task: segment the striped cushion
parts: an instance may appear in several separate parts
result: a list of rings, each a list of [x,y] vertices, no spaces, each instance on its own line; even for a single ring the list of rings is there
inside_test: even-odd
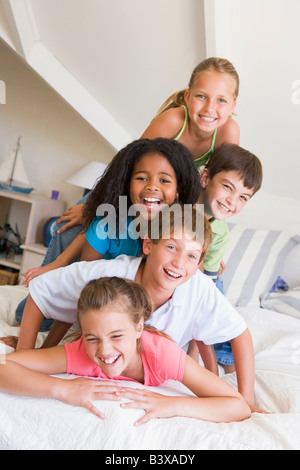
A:
[[[300,287],[296,287],[285,292],[268,293],[262,296],[261,302],[261,306],[268,309],[273,310],[277,312],[295,317],[300,319]]]
[[[300,236],[297,235],[293,236],[284,231],[248,229],[240,225],[228,224],[230,232],[230,238],[224,259],[226,264],[226,268],[222,276],[224,284],[225,292],[226,296],[234,306],[260,306],[260,298],[264,293],[268,292],[276,280],[281,274],[286,259],[291,250],[300,245]]]

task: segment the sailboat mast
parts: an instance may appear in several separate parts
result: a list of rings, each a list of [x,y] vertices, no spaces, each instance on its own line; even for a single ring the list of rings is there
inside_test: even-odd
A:
[[[21,136],[19,136],[18,140],[15,154],[11,174],[9,181],[9,186],[12,186],[13,177],[15,169],[17,158],[20,147],[20,142]]]

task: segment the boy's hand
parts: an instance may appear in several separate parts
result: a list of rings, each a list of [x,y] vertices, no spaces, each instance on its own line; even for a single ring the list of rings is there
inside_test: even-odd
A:
[[[219,269],[218,271],[218,275],[221,276],[226,268],[226,265],[223,260],[220,263]]]

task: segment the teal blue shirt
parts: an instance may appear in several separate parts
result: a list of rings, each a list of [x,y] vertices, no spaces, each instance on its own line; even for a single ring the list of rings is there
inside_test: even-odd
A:
[[[88,242],[93,248],[104,256],[104,259],[113,259],[122,254],[130,256],[139,256],[141,253],[141,245],[135,230],[132,217],[128,217],[124,226],[121,230],[109,230],[104,218],[97,217],[92,223],[86,233],[86,238]]]
[[[206,274],[215,280],[217,279],[219,267],[225,253],[229,240],[229,231],[226,220],[219,220],[214,218],[210,220],[212,232],[212,242],[209,248],[206,256],[204,262],[204,273]]]

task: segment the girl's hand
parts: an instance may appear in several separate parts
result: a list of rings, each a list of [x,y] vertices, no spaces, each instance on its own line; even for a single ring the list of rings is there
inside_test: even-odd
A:
[[[25,276],[23,281],[23,285],[26,287],[30,286],[29,285],[29,282],[35,278],[36,277],[40,276],[40,275],[45,273],[56,268],[55,263],[56,262],[52,262],[42,267],[38,267],[32,268],[24,272]]]
[[[144,390],[128,388],[122,388],[122,390],[116,392],[116,395],[121,398],[126,398],[133,401],[119,405],[123,408],[145,409],[145,415],[134,423],[135,426],[146,423],[153,418],[168,418],[177,416],[175,405],[178,402],[176,397],[165,396],[148,390]]]
[[[61,379],[54,397],[65,403],[85,408],[92,412],[101,419],[105,419],[105,415],[92,403],[96,400],[106,400],[119,401],[120,397],[116,393],[121,387],[118,383],[104,380],[96,380],[85,378],[78,378],[70,380]]]
[[[66,210],[62,216],[56,221],[55,225],[58,225],[63,222],[68,221],[70,221],[62,227],[57,230],[57,233],[62,233],[68,229],[74,226],[79,225],[83,225],[85,221],[83,216],[83,212],[84,204],[80,204],[71,207]]]

